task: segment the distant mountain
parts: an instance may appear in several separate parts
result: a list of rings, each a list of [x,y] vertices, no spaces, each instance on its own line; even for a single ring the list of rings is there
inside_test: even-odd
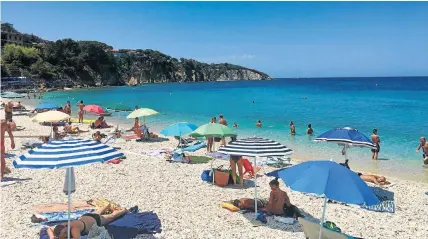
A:
[[[202,63],[195,60],[182,58],[178,59],[154,50],[133,50],[127,49],[115,50],[107,44],[95,41],[75,41],[71,39],[64,39],[53,42],[45,40],[32,34],[21,33],[7,23],[2,23],[2,52],[1,69],[2,77],[7,76],[23,75],[31,78],[50,87],[74,87],[78,85],[87,86],[133,85],[144,83],[191,82],[241,80],[272,80],[267,74],[256,70],[226,63],[220,64],[212,64]]]

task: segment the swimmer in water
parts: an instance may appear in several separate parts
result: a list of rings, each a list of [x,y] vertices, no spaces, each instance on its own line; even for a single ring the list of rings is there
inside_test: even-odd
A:
[[[258,120],[257,124],[256,122],[256,127],[261,128],[262,127],[262,123],[261,120]]]
[[[294,124],[291,120],[290,125],[290,129],[291,135],[295,135],[296,133]]]

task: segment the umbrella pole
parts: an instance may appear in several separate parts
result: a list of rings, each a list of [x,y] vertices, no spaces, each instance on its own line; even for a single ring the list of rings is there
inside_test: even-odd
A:
[[[71,216],[71,192],[72,174],[72,168],[70,167],[66,170],[68,170],[69,177],[68,178],[68,222],[67,231],[68,239],[72,238],[71,237],[71,229],[70,225],[71,221],[70,214]]]
[[[254,178],[255,190],[254,190],[255,206],[255,219],[257,219],[257,176],[255,173]],[[256,167],[257,160],[258,156],[256,156],[254,160],[254,167]],[[243,180],[243,179],[244,178],[240,179]]]
[[[347,150],[348,144],[345,144],[344,148],[345,146],[344,150],[345,162],[347,159]]]
[[[326,196],[325,196],[323,208],[322,218],[321,219],[320,224],[319,239],[321,239],[322,235],[322,230],[325,217],[326,210],[326,206],[327,200],[328,200]]]

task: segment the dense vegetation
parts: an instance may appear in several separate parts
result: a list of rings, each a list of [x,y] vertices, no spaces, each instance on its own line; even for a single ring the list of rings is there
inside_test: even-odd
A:
[[[112,47],[100,42],[92,41],[75,41],[71,39],[65,39],[52,42],[46,41],[35,36],[27,34],[27,38],[24,37],[24,46],[8,44],[3,47],[1,58],[1,69],[2,77],[23,75],[44,83],[52,87],[59,87],[81,85],[95,86],[100,85],[112,85],[135,84],[143,82],[153,83],[157,82],[208,81],[213,80],[270,79],[268,75],[261,72],[230,64],[207,64],[189,59],[177,59],[153,50],[125,50],[113,51]],[[26,41],[32,41],[28,45]]]

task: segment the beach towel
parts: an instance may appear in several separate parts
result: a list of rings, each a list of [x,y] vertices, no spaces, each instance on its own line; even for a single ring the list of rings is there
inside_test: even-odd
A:
[[[33,205],[32,210],[34,212],[40,214],[46,213],[61,212],[68,212],[68,203],[50,203],[46,204],[39,204]],[[73,211],[87,209],[94,209],[94,206],[90,205],[85,201],[73,201],[71,204],[71,210]]]
[[[379,212],[382,212],[395,213],[395,206],[394,193],[378,187],[370,187],[378,198],[380,202],[379,204],[370,206],[364,206],[366,205],[360,206],[363,208],[367,210]]]
[[[43,225],[52,225],[68,221],[68,212],[50,212],[52,213],[35,214],[33,215],[32,220],[34,222],[38,221]],[[84,210],[80,210],[72,211],[70,215],[71,220],[75,220],[79,218],[84,214],[87,213],[91,213],[95,211],[96,210],[90,209],[82,209]]]
[[[161,222],[156,213],[150,212],[143,212],[139,213],[132,213],[124,215],[123,217],[105,226],[108,231],[114,239],[129,239],[137,237],[137,235],[142,234],[153,234],[161,232]]]

